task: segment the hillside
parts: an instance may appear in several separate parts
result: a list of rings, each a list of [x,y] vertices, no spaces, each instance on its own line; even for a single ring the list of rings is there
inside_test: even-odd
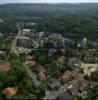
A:
[[[19,22],[25,23],[26,22],[34,22],[38,24],[37,30],[40,31],[44,31],[42,30],[53,33],[54,32],[59,33],[69,38],[81,38],[86,37],[92,40],[93,38],[93,40],[98,38],[98,12],[98,4],[96,3],[89,4],[85,3],[87,4],[8,4],[0,5],[0,16],[4,19],[4,23],[0,23],[0,32],[5,33],[17,33],[16,23]],[[91,35],[94,34],[93,36]]]
[[[0,15],[13,16],[26,16],[37,17],[42,16],[55,15],[68,14],[72,13],[73,14],[80,14],[94,16],[98,16],[98,4],[96,3],[90,3],[74,4],[70,4],[64,3],[66,4],[6,4],[0,5]]]

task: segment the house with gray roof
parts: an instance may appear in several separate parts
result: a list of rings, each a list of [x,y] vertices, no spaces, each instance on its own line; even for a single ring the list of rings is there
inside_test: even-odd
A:
[[[55,99],[58,100],[72,100],[72,95],[71,95],[67,92],[65,92],[61,94]]]
[[[68,63],[67,61],[67,65],[69,68],[80,67],[81,67],[81,61],[77,58],[69,58]]]
[[[56,79],[52,79],[48,81],[48,85],[50,89],[54,90],[58,89],[61,85],[61,83]]]

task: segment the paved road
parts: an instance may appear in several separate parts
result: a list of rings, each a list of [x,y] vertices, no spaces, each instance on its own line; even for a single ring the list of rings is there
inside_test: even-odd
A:
[[[9,56],[7,56],[5,61],[8,61],[9,58],[11,53],[13,53],[14,49],[15,51],[16,46],[17,38],[20,36],[21,32],[19,25],[20,24],[17,24],[18,32],[17,36],[16,36],[11,45],[11,49],[8,55]]]
[[[13,52],[15,50],[17,41],[17,38],[19,38],[21,34],[21,30],[19,24],[20,23],[17,23],[18,33],[14,40],[12,44],[11,52]]]

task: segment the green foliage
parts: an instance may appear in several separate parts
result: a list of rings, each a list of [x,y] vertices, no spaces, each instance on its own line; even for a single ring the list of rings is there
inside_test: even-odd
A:
[[[69,37],[67,38],[77,39],[77,38],[79,39],[85,37],[89,38],[90,39],[94,39],[98,37],[97,33],[98,33],[97,27],[98,25],[98,21],[90,17],[86,17],[86,16],[84,17],[80,15],[67,15],[63,16],[58,16],[50,17],[46,20],[44,25],[45,29],[49,32],[55,32],[60,33],[64,36]],[[93,33],[93,37],[92,35]]]
[[[98,5],[97,4],[93,5],[95,4],[88,5],[90,4],[84,5],[86,4],[77,5],[70,5],[64,4],[50,5],[52,4],[47,5],[41,4],[43,5],[38,4],[34,5],[35,4],[23,4],[19,5],[17,4],[14,4],[10,5],[0,5],[0,12],[1,18],[5,19],[4,20],[4,23],[0,23],[0,32],[2,32],[7,36],[12,35],[16,35],[17,31],[16,23],[19,22],[23,23],[28,22],[36,22],[38,26],[34,27],[38,30],[36,31],[42,31],[42,30],[50,32],[55,32],[60,33],[65,36],[69,38],[75,39],[78,38],[87,37],[90,39],[96,39],[98,36],[98,28],[97,30],[98,22],[98,18],[91,16],[98,16],[98,15],[96,12],[98,11],[97,8]],[[50,17],[50,15],[53,16],[55,17]],[[84,16],[84,15],[88,15],[89,16]],[[88,9],[88,10],[85,9],[89,8]],[[78,9],[73,9],[76,8]],[[54,10],[57,9],[59,10]],[[70,7],[72,6],[72,8]],[[79,6],[79,10],[78,8]],[[66,11],[66,15],[65,13]],[[33,28],[32,26],[31,28]],[[45,9],[46,8],[48,9]]]
[[[87,90],[88,96],[89,97],[85,100],[97,100],[98,98],[98,86],[95,87],[91,89],[91,88]]]
[[[56,63],[52,63],[52,64],[46,66],[47,74],[51,76],[52,77],[56,78],[60,76],[60,73],[59,66],[56,65]],[[48,66],[49,66],[49,67],[48,68]]]
[[[89,3],[83,4],[78,4],[80,5],[76,4],[68,4],[64,3],[66,4],[12,4],[0,5],[0,15],[3,16],[7,16],[8,18],[9,14],[11,16],[28,17],[30,16],[33,17],[37,17],[41,16],[41,17],[43,16],[48,17],[46,16],[57,15],[61,15],[65,13],[67,14],[74,13],[85,15],[98,16],[98,14],[95,12],[98,12],[98,4],[93,4],[95,3],[91,4],[87,4]]]
[[[98,72],[93,72],[91,75],[91,80],[98,82]]]
[[[25,68],[22,63],[21,60],[16,57],[15,59],[15,56],[13,60],[12,58],[10,62],[11,62],[11,70],[7,72],[2,72],[1,70],[0,75],[0,90],[2,90],[7,87],[16,87],[17,85],[18,89],[18,92],[16,96],[15,95],[14,99],[37,99],[36,95],[34,95],[34,92],[32,86],[32,80],[30,80],[27,74],[27,70],[26,72]]]
[[[20,60],[18,59],[20,58],[16,58],[14,59],[13,59],[10,61],[12,65],[17,65],[15,66],[19,65],[17,66],[22,66],[22,64]]]
[[[47,63],[47,57],[45,56],[39,56],[38,59],[38,63],[42,64],[43,65]]]
[[[39,73],[40,69],[40,66],[39,65],[35,65],[34,67],[33,65],[32,71],[36,73]]]
[[[13,99],[19,100],[17,99],[21,100],[19,99],[23,100],[26,99],[33,100],[37,100],[37,99],[36,95],[33,94],[29,96],[21,94],[17,94],[19,95],[16,95]]]

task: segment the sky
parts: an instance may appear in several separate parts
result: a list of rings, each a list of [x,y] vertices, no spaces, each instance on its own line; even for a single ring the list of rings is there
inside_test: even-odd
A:
[[[0,0],[1,5],[3,3],[88,3],[91,2],[89,3],[93,2],[97,2],[98,4],[98,0]]]

